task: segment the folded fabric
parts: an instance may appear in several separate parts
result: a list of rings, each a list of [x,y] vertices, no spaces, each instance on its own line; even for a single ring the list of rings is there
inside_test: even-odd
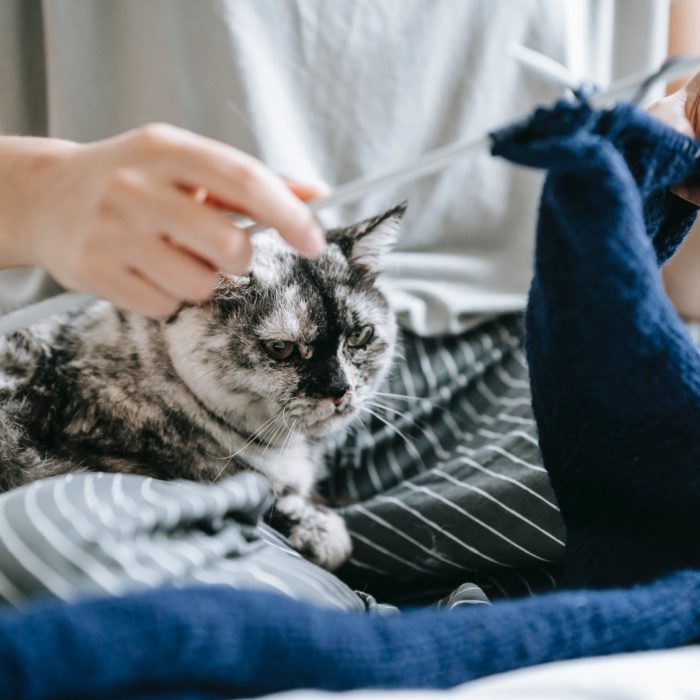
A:
[[[225,584],[233,587],[276,592],[319,605],[344,610],[381,612],[375,601],[360,596],[331,573],[311,563],[292,548],[287,539],[261,520],[273,501],[269,483],[261,474],[242,472],[210,485],[183,480],[164,481],[138,475],[87,472],[42,479],[0,495],[0,606],[4,601],[18,607],[35,598],[52,596],[68,601],[82,596],[117,595],[170,584],[185,585]]]
[[[421,611],[385,617],[333,612],[271,595],[220,588],[170,589],[73,604],[48,603],[0,616],[0,683],[5,696],[18,699],[69,698],[214,698],[247,697],[290,688],[447,687],[494,673],[554,660],[676,646],[700,639],[700,571],[675,571],[700,566],[700,438],[700,359],[685,330],[663,292],[657,266],[676,249],[693,220],[695,208],[668,194],[667,186],[697,172],[699,145],[626,105],[601,114],[577,102],[539,111],[526,123],[494,135],[494,153],[522,163],[549,169],[538,225],[535,274],[527,312],[528,349],[534,404],[544,458],[568,529],[567,581],[573,586],[629,586],[625,588],[570,591],[454,611]]]
[[[363,687],[448,687],[483,676],[544,662],[584,656],[676,646],[700,637],[700,573],[684,573],[636,589],[558,593],[447,612],[427,610],[386,617],[330,611],[262,592],[244,592],[222,587],[151,591],[121,598],[87,600],[72,605],[52,603],[34,606],[29,612],[0,615],[0,685],[3,697],[13,700],[139,698],[163,697],[169,700],[248,697],[291,688],[349,689]]]

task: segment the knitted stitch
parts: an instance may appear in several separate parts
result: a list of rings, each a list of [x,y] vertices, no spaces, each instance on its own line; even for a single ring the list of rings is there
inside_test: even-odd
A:
[[[700,370],[698,356],[661,287],[657,265],[673,253],[692,221],[695,209],[670,195],[665,188],[695,172],[698,145],[628,106],[597,114],[584,105],[562,104],[536,113],[528,123],[494,135],[494,153],[521,163],[548,168],[538,227],[535,273],[527,313],[528,348],[534,403],[543,453],[569,531],[567,577],[569,585],[628,585],[681,568],[700,567],[700,432]],[[677,646],[700,638],[700,571],[685,571],[627,588],[570,591],[448,612],[430,610],[385,617],[333,612],[271,595],[215,587],[145,592],[118,599],[85,600],[72,605],[51,601],[0,615],[0,685],[4,697],[16,699],[98,698],[194,700],[251,696],[291,688],[447,687],[490,674],[561,659]]]
[[[0,615],[0,680],[3,698],[15,700],[134,698],[156,692],[170,700],[247,697],[293,688],[347,689],[365,687],[448,687],[490,674],[560,659],[676,646],[700,638],[700,573],[682,573],[636,589],[556,593],[449,612],[426,610],[385,617],[330,611],[269,594],[216,587],[151,591],[114,599],[87,600],[71,605],[48,603],[34,606],[30,612]]]
[[[560,104],[552,111],[539,110],[527,124],[495,135],[494,153],[518,162],[550,169],[543,191],[536,240],[535,272],[526,315],[527,354],[530,367],[533,403],[543,457],[567,527],[566,586],[620,586],[647,580],[682,567],[700,567],[700,356],[664,292],[658,266],[675,251],[695,218],[696,207],[670,194],[668,186],[696,172],[699,145],[626,104],[604,113],[596,113],[585,105]]]

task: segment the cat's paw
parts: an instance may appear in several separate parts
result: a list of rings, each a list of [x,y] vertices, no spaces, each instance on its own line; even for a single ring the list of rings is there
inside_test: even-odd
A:
[[[292,545],[296,550],[307,556],[310,560],[328,570],[334,570],[340,567],[350,555],[352,550],[352,544],[344,520],[336,513],[330,510],[314,508],[306,511],[302,520],[293,526],[289,534],[289,538]]]

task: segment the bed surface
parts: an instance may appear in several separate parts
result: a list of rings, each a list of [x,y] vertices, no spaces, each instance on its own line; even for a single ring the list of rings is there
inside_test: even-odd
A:
[[[700,645],[666,651],[637,653],[553,663],[503,674],[470,683],[445,691],[362,691],[343,694],[350,700],[474,700],[697,700],[700,696]],[[338,696],[334,693],[297,691],[265,697],[280,700],[329,700]]]

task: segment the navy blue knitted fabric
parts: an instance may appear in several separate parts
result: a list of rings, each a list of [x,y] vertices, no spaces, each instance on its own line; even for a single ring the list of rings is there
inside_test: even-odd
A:
[[[700,573],[678,573],[667,579],[635,589],[558,593],[484,606],[465,606],[453,612],[426,610],[385,617],[330,611],[269,594],[237,591],[224,587],[173,589],[134,594],[121,599],[101,599],[69,605],[52,603],[35,606],[28,613],[0,615],[0,695],[11,700],[145,698],[167,698],[171,700],[247,697],[290,688],[349,689],[363,687],[448,687],[483,676],[543,662],[584,656],[676,646],[700,637]]]
[[[626,104],[600,114],[583,105],[560,104],[553,110],[539,110],[528,123],[495,135],[494,153],[515,161],[549,170],[541,201],[536,242],[535,271],[526,316],[526,340],[535,414],[543,457],[567,527],[566,586],[625,585],[650,579],[682,567],[700,567],[700,388],[700,356],[664,292],[658,268],[677,248],[695,218],[695,207],[669,193],[668,186],[696,173],[700,145]]]
[[[87,600],[72,604],[48,602],[0,615],[0,695],[18,700],[68,698],[199,700],[251,696],[291,688],[446,687],[491,674],[559,659],[677,646],[700,639],[700,455],[700,362],[683,326],[662,291],[658,267],[678,246],[694,217],[694,208],[669,194],[666,186],[697,172],[698,145],[626,105],[605,113],[592,112],[586,105],[561,105],[538,112],[526,123],[494,135],[494,154],[549,171],[543,194],[537,236],[535,273],[527,313],[527,335],[534,404],[544,458],[568,528],[567,583],[575,590],[447,612],[432,610],[385,617],[333,612],[272,595],[216,587],[153,591],[115,599]]]

